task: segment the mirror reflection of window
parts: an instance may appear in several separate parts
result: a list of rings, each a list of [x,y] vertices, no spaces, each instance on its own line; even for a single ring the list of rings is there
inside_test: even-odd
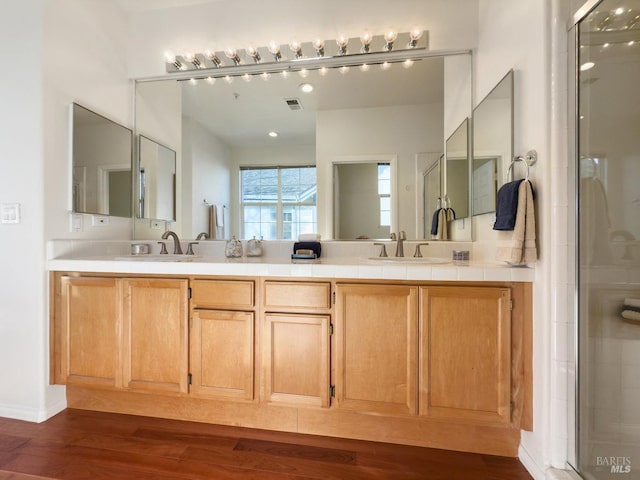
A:
[[[391,217],[391,179],[390,164],[386,163],[378,163],[378,190],[380,214],[380,227],[390,227]]]
[[[264,167],[258,168],[240,167],[242,224],[242,237],[249,239],[253,237],[269,240],[281,239],[288,240],[296,240],[300,234],[317,232],[317,183],[315,166],[305,166],[301,167]]]

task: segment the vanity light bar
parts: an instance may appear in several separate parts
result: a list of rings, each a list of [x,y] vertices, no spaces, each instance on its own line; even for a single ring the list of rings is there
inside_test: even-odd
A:
[[[259,64],[265,66],[284,63],[290,65],[295,62],[305,62],[328,58],[354,58],[354,65],[359,65],[365,61],[357,58],[378,53],[391,52],[405,52],[413,50],[424,50],[428,48],[428,32],[420,29],[415,29],[409,32],[398,33],[391,30],[386,32],[382,35],[373,35],[367,32],[360,37],[351,37],[341,36],[334,41],[325,41],[318,39],[311,42],[292,42],[288,44],[280,44],[272,41],[268,46],[260,47],[252,47],[237,50],[230,48],[219,51],[209,51],[202,53],[184,53],[179,55],[167,54],[165,57],[166,73],[174,73],[201,70],[235,68]],[[283,71],[281,67],[276,71]]]

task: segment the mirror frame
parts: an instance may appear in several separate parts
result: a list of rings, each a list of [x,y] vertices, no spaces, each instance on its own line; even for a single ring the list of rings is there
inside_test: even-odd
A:
[[[495,212],[495,205],[497,192],[500,187],[505,181],[504,177],[514,155],[514,74],[514,70],[511,68],[478,104],[473,110],[472,148],[471,163],[471,177],[470,181],[471,191],[471,214],[474,216]],[[486,102],[491,100],[492,95],[505,84],[510,88],[509,97],[509,150],[506,155],[499,155],[500,148],[493,148],[493,151],[490,150],[478,151],[478,143],[475,138],[478,134],[478,122],[477,115],[478,111]],[[493,196],[493,210],[476,211],[474,199],[476,194],[474,186],[476,177],[475,159],[484,160],[495,160],[494,187],[492,190]]]

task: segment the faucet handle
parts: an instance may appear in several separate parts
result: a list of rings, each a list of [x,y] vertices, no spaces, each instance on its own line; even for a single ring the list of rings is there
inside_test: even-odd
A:
[[[162,246],[161,247],[160,254],[168,254],[167,248],[166,247],[166,243],[164,242],[158,241],[157,243]]]
[[[194,252],[192,246],[195,245],[199,244],[199,242],[189,242],[188,245],[186,253],[186,255],[194,255]]]
[[[394,241],[397,239],[395,231],[394,233],[393,231],[390,235],[390,239]]]
[[[386,250],[386,246],[384,243],[376,242],[373,244],[376,245],[381,246],[379,257],[388,257]]]
[[[406,232],[403,230],[401,230],[398,234],[398,238],[404,240],[406,240]]]
[[[418,243],[416,246],[415,251],[413,256],[416,258],[420,258],[423,257],[420,247],[429,245],[429,243]]]

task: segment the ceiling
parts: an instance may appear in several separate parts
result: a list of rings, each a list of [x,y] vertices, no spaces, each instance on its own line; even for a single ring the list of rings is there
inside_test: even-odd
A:
[[[311,71],[305,79],[297,73],[292,73],[286,78],[274,73],[265,81],[259,76],[254,76],[249,83],[237,76],[230,85],[220,77],[213,85],[204,80],[182,82],[183,115],[189,117],[203,125],[230,146],[257,147],[271,145],[315,145],[316,112],[324,110],[357,109],[405,105],[442,104],[444,96],[444,61],[441,56],[416,61],[409,69],[398,63],[383,71],[379,65],[372,65],[366,73],[354,66],[347,73],[343,74],[336,69],[331,70],[323,77],[316,71]],[[291,98],[299,99],[304,109],[291,111],[284,100]],[[315,87],[312,93],[303,93],[298,86],[303,83],[310,83]],[[271,130],[279,132],[278,138],[272,139],[267,135]]]
[[[169,8],[182,7],[200,4],[213,3],[223,0],[114,0],[125,12],[132,13],[164,9]]]

